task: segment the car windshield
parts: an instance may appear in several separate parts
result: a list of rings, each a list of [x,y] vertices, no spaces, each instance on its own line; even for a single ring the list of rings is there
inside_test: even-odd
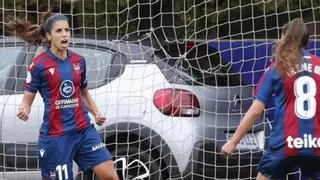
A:
[[[21,58],[25,58],[25,52],[23,52],[24,47],[22,46],[18,46],[14,47],[1,47],[0,50],[0,59],[1,57],[0,66],[0,75],[1,73],[0,80],[0,94],[4,94],[11,93],[12,90],[14,86],[14,84],[17,84],[20,79],[16,78],[16,75],[20,73],[18,69],[22,66],[21,65],[20,63],[24,63],[23,60],[19,60],[21,56]]]
[[[0,50],[0,59],[1,57],[0,65],[1,77],[3,77],[3,70],[8,68],[8,67],[16,64],[16,61],[20,53],[22,52],[23,46],[19,46],[15,47],[1,47]]]
[[[103,50],[103,51],[95,49],[91,49],[87,48],[87,49],[75,47],[76,48],[69,48],[73,51],[81,55],[85,58],[86,62],[87,70],[87,74],[88,88],[90,89],[99,87],[109,82],[114,79],[121,70],[121,63],[117,61],[119,59],[118,55],[114,54],[114,53]],[[118,66],[120,63],[120,67]]]
[[[27,67],[33,61],[31,60],[45,50],[45,48],[41,46],[38,47],[34,46],[34,50],[28,46],[16,46],[14,47],[4,47],[0,48],[0,74],[1,72],[0,81],[0,94],[22,94],[24,90],[24,84],[27,72]],[[120,55],[108,50],[105,48],[98,48],[97,46],[93,46],[80,44],[76,44],[74,47],[70,47],[70,50],[79,54],[86,59],[87,73],[88,88],[91,89],[99,87],[110,82],[117,77],[120,76],[124,69],[124,60],[120,58]]]

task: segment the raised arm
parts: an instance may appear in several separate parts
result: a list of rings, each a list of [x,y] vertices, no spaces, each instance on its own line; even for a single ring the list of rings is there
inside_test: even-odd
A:
[[[36,94],[32,93],[28,91],[24,91],[24,94],[22,102],[19,107],[17,114],[17,117],[20,119],[25,121],[29,119],[29,115],[31,108],[31,106],[34,100]]]

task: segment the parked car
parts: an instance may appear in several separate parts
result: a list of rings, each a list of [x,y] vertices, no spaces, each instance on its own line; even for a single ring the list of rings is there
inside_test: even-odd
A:
[[[180,179],[201,178],[205,177],[209,179],[224,178],[249,178],[255,176],[255,169],[264,148],[265,134],[268,130],[263,118],[259,119],[252,132],[248,133],[238,146],[239,151],[233,156],[226,159],[220,155],[220,148],[234,132],[241,118],[251,104],[253,86],[249,84],[242,84],[241,77],[237,73],[233,73],[228,64],[223,63],[217,51],[206,44],[187,44],[183,43],[156,48],[142,45],[140,40],[135,43],[129,42],[74,38],[71,46],[72,50],[84,56],[87,62],[87,75],[90,92],[101,112],[108,118],[108,122],[100,126],[96,126],[100,133],[103,140],[113,156],[120,178],[125,179]],[[1,75],[0,80],[0,114],[0,143],[0,169],[4,178],[11,179],[40,178],[38,161],[35,155],[37,138],[43,114],[43,102],[38,94],[31,109],[29,121],[25,122],[16,119],[16,111],[23,95],[23,86],[26,75],[26,69],[36,55],[43,51],[43,47],[31,46],[15,38],[5,37],[0,40],[0,71]],[[83,174],[74,169],[75,178],[82,179],[92,179],[93,175],[89,173]]]

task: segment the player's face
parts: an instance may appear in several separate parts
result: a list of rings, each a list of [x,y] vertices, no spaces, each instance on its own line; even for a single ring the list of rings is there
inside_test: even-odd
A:
[[[69,45],[70,41],[70,35],[71,37],[69,25],[67,21],[63,20],[57,20],[53,25],[52,29],[50,33],[47,33],[47,38],[50,42],[51,43],[51,47],[61,51],[66,51]]]

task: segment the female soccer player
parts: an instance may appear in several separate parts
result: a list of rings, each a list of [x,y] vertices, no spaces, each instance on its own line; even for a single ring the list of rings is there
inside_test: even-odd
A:
[[[274,62],[267,68],[258,85],[254,93],[255,99],[253,103],[243,118],[233,137],[221,149],[223,155],[231,155],[235,150],[237,145],[242,138],[251,128],[254,123],[262,113],[268,100],[274,95],[275,114],[268,146],[259,164],[257,180],[274,179],[280,179],[285,178],[287,173],[294,167],[299,167],[301,171],[310,176],[320,172],[320,74],[320,58],[309,54],[305,49],[308,43],[308,34],[307,29],[302,19],[295,19],[284,26],[281,38],[274,52]]]
[[[88,115],[88,109],[95,118],[96,123],[101,126],[107,119],[99,113],[98,109],[90,95],[87,88],[86,73],[86,63],[84,58],[68,49],[71,35],[68,20],[64,15],[58,14],[44,17],[45,21],[39,26],[20,20],[12,22],[7,26],[11,30],[15,30],[15,34],[31,44],[39,44],[45,39],[48,47],[46,51],[37,56],[29,67],[26,80],[23,100],[17,113],[18,118],[25,121],[28,120],[31,107],[37,91],[39,91],[43,99],[45,105],[45,109],[38,142],[38,151],[43,179],[69,179],[73,179],[72,168],[73,159],[83,171],[93,170],[101,180],[113,180],[118,179],[113,163],[112,158],[102,141],[93,124],[90,123],[90,119]]]

